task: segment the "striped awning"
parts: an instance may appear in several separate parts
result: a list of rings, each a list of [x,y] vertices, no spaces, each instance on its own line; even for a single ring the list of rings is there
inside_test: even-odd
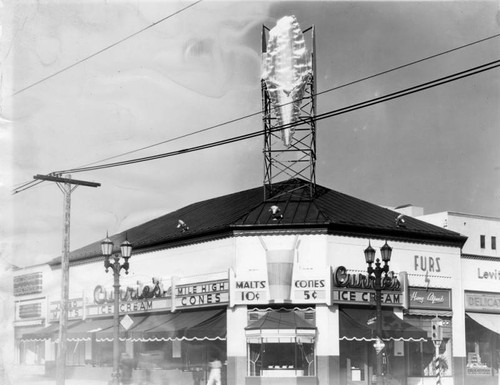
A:
[[[340,340],[357,341],[374,341],[377,339],[376,332],[376,313],[374,309],[352,308],[340,308]],[[393,311],[384,309],[382,312],[382,334],[380,337],[384,340],[413,341],[427,341],[427,332],[400,319]]]

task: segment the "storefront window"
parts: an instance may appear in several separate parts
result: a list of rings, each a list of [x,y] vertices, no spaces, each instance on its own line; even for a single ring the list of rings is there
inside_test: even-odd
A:
[[[248,344],[249,372],[249,376],[315,376],[314,347],[314,343],[251,343]]]
[[[471,378],[473,378],[476,383],[480,384],[496,375],[498,371],[500,360],[500,336],[493,331],[483,326],[469,318],[466,318],[466,350],[467,354],[466,375]]]
[[[435,353],[436,355],[434,344],[430,339],[429,341],[413,342],[407,343],[408,365],[408,375],[411,377],[417,377],[436,376]],[[451,376],[452,372],[451,363],[452,363],[451,348],[451,340],[445,339],[442,343],[439,349],[439,356],[441,372],[441,376]]]
[[[85,341],[68,341],[67,345],[66,364],[70,366],[85,365]]]
[[[20,363],[28,365],[39,365],[45,362],[45,341],[22,341],[20,344]]]

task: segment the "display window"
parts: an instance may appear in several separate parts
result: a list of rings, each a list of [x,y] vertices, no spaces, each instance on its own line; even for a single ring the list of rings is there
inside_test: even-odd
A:
[[[500,335],[494,331],[488,328],[471,318],[471,315],[466,315],[466,357],[467,361],[466,366],[466,376],[469,381],[473,380],[475,384],[479,385],[486,384],[497,384],[498,375],[500,360]],[[481,316],[477,320],[482,321]]]
[[[37,365],[44,364],[45,360],[45,341],[21,341],[19,345],[19,363],[27,365]]]
[[[300,343],[295,342],[291,343],[260,343],[248,344],[248,361],[249,365],[248,372],[249,376],[262,376],[266,377],[273,376],[315,376],[315,355],[313,343]]]
[[[273,377],[299,377],[316,375],[315,342],[316,328],[314,324],[314,312],[297,309],[270,309],[259,311],[252,311],[249,316],[249,324],[246,328],[247,346],[247,361],[248,365],[247,376]]]
[[[436,355],[435,345],[430,339],[429,341],[422,342],[411,342],[406,344],[407,360],[407,367],[408,377],[434,377],[437,375],[435,359]],[[441,376],[452,376],[452,357],[451,340],[445,338],[438,349],[439,364],[441,371]]]

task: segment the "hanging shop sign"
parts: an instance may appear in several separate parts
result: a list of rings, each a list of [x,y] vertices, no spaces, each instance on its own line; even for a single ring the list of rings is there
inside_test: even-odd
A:
[[[85,314],[84,302],[84,298],[73,298],[68,300],[67,304],[68,308],[68,320],[72,320],[83,319]],[[61,309],[61,301],[51,301],[49,307],[49,321],[54,322],[59,321],[60,317]]]
[[[414,288],[409,288],[409,308],[431,309],[442,310],[451,310],[451,290],[447,289],[436,289]]]
[[[346,267],[340,266],[334,270],[332,278],[332,303],[371,305],[375,304],[375,293],[373,280],[364,274],[358,273],[356,274],[348,273]],[[393,272],[389,272],[383,280],[383,289],[381,293],[381,299],[382,305],[397,307],[403,306],[405,302],[405,288],[401,281],[406,282],[404,279],[400,280]]]
[[[20,296],[33,294],[37,294],[42,292],[42,272],[33,273],[16,276],[13,279],[13,292],[14,296]]]
[[[209,281],[187,284],[175,285],[173,292],[175,293],[175,297],[173,305],[173,309],[206,307],[211,306],[224,305],[229,303],[229,282],[226,278],[222,280]]]
[[[495,293],[473,292],[465,292],[465,311],[477,312],[500,313],[500,294]]]

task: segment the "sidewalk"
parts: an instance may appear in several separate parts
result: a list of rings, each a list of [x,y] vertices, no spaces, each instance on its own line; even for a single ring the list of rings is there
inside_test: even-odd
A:
[[[55,378],[48,377],[44,375],[43,371],[40,370],[17,367],[13,367],[9,373],[6,373],[4,379],[0,378],[0,383],[3,385],[55,385],[56,381]],[[98,380],[80,379],[65,379],[65,385],[108,385],[109,379]]]

